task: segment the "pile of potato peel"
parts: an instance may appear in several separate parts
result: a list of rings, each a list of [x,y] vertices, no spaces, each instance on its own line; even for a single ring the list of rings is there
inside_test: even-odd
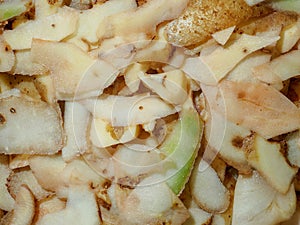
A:
[[[94,225],[98,224],[123,225],[148,224],[277,225],[295,225],[300,223],[300,107],[300,5],[294,0],[201,0],[121,0],[94,1],[88,0],[57,1],[39,0],[7,0],[0,3],[0,225],[38,225],[63,224]]]

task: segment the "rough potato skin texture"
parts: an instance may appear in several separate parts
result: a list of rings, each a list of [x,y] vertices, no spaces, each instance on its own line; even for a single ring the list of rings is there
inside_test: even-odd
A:
[[[246,4],[244,0],[190,0],[190,1],[185,11],[178,19],[174,20],[168,24],[165,31],[166,33],[167,40],[176,45],[183,46],[191,46],[201,44],[205,42],[210,38],[212,34],[218,31],[238,24],[254,16],[265,14],[269,10],[262,6],[257,6],[251,7]]]

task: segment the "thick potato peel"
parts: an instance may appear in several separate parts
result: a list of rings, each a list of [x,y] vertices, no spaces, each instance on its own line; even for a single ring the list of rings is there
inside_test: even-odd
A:
[[[34,100],[24,95],[20,96],[11,96],[0,99],[0,114],[1,118],[0,131],[0,152],[7,154],[53,154],[57,152],[62,148],[63,142],[62,117],[57,110],[53,107],[44,102]]]

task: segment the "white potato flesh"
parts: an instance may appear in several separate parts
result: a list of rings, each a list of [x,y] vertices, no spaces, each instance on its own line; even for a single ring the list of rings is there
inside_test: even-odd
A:
[[[245,1],[249,6],[253,6],[261,2],[266,1],[264,0],[245,0]]]
[[[130,141],[136,138],[138,134],[138,130],[137,126],[123,127],[113,127],[107,122],[103,120],[98,118],[96,120],[95,117],[92,121],[90,132],[90,139],[93,144],[94,145],[98,147],[102,148],[121,143],[125,143]]]
[[[232,34],[235,28],[235,26],[233,26],[228,28],[227,28],[223,30],[216,32],[213,34],[212,35],[212,36],[219,44],[224,45],[225,45],[227,41],[228,41]]]
[[[277,90],[272,87],[262,83],[242,82],[235,82],[223,80],[218,86],[219,87],[200,84],[206,98],[210,106],[209,107],[225,116],[230,121],[256,132],[267,139],[289,132],[296,130],[300,128],[300,109],[295,105],[285,96]]]
[[[1,35],[0,38],[0,72],[9,72],[13,67],[15,63],[15,57],[14,53],[11,48],[8,44]]]
[[[213,219],[211,225],[226,225],[226,221],[225,220],[221,215],[217,214],[216,213],[213,217]]]
[[[290,163],[294,166],[300,167],[300,131],[297,131],[293,133],[288,135],[287,138],[287,148],[288,146],[287,153],[287,157]]]
[[[39,184],[45,189],[51,191],[56,191],[65,181],[61,175],[63,171],[66,166],[66,164],[60,155],[54,155],[52,156],[34,156],[29,159],[30,167]]]
[[[150,74],[139,73],[138,75],[141,80],[144,84],[146,86],[150,89],[155,92],[163,99],[171,104],[176,104],[174,105],[182,104],[184,103],[187,97],[188,80],[187,79],[184,73],[180,70],[175,70],[164,73],[152,75]]]
[[[72,225],[76,224],[95,225],[101,224],[98,211],[98,207],[96,201],[94,193],[86,186],[71,186],[67,191],[67,199],[66,208],[57,212],[49,213],[43,216],[36,225],[54,225],[52,224],[61,225]]]
[[[108,17],[98,28],[97,35],[98,39],[109,38],[116,36],[124,36],[131,39],[136,40],[135,34],[139,33],[153,34],[155,31],[156,26],[162,22],[173,19],[180,15],[185,8],[188,2],[187,0],[174,0],[170,1],[164,0],[153,0],[148,2],[136,10],[132,10],[122,13]]]
[[[128,177],[134,180],[138,180],[139,177],[151,174],[155,173],[153,172],[160,173],[164,169],[164,165],[167,165],[162,163],[162,159],[157,151],[154,149],[147,151],[140,150],[132,148],[129,146],[120,146],[112,158],[113,160],[115,175],[118,180],[119,178],[119,183],[123,184],[122,183],[122,178]],[[132,187],[137,185],[133,182]],[[123,185],[130,185],[125,182]]]
[[[300,205],[298,200],[298,203],[296,211],[292,217],[292,218],[289,219],[289,220],[282,223],[280,224],[283,225],[298,225],[300,220]]]
[[[187,59],[183,69],[189,76],[199,82],[209,85],[215,85],[222,79],[243,59],[248,55],[253,52],[263,48],[277,41],[280,38],[277,36],[273,37],[259,36],[253,36],[245,34],[242,34],[240,38],[227,47],[221,47],[221,46],[217,48],[209,54],[203,56],[192,58]],[[197,71],[203,71],[200,73]]]
[[[29,189],[25,186],[21,186],[17,194],[13,214],[10,225],[31,225],[35,212],[35,202],[34,197]]]
[[[277,44],[277,48],[280,52],[281,53],[285,53],[289,51],[295,46],[298,41],[300,37],[300,20],[299,18],[297,22],[283,28],[280,35],[281,37]]]
[[[205,136],[208,142],[208,145],[212,147],[217,151],[221,158],[227,162],[230,165],[234,167],[240,171],[240,172],[247,173],[251,170],[249,163],[247,162],[247,158],[243,146],[244,139],[251,135],[251,131],[243,127],[237,125],[225,119],[223,115],[222,115],[217,112],[212,111],[208,119],[205,124]]]
[[[234,196],[233,215],[232,225],[255,225],[259,224],[270,225],[274,225],[284,221],[290,218],[293,214],[296,208],[296,196],[293,184],[285,195],[278,192],[270,186],[255,170],[251,176],[239,176],[236,184]]]
[[[119,187],[116,191],[116,197],[118,208],[120,212],[120,217],[123,225],[136,224],[162,224],[168,222],[175,225],[179,225],[183,223],[189,216],[188,211],[183,204],[179,199],[165,183],[154,183],[150,185],[148,181],[145,179],[134,189],[129,193],[127,195],[127,191]]]
[[[298,62],[299,62],[300,58],[300,50],[294,50],[292,51],[287,53],[276,58],[275,58],[269,62],[258,66],[253,68],[253,73],[255,77],[264,82],[275,85],[289,79],[290,78],[297,76],[300,74],[300,66]]]
[[[42,101],[36,101],[22,95],[20,97],[12,96],[0,99],[0,113],[2,118],[0,128],[0,152],[7,154],[53,154],[61,150],[63,143],[63,134],[61,116],[55,108]]]
[[[57,101],[55,89],[51,76],[47,75],[43,75],[35,77],[37,79],[34,79],[34,83],[43,101],[47,102],[52,105],[56,105],[57,103]]]
[[[94,115],[95,118],[99,118],[107,121],[113,126],[130,126],[134,125],[147,123],[152,121],[158,118],[164,117],[168,115],[176,113],[176,109],[170,105],[169,105],[156,96],[148,94],[144,94],[136,95],[131,97],[119,96],[103,96],[97,99],[93,98],[88,99],[79,101]]]
[[[90,43],[94,43],[98,41],[96,33],[98,28],[105,18],[111,15],[136,8],[136,4],[135,0],[127,0],[121,1],[115,0],[111,0],[101,4],[96,4],[90,9],[81,11],[80,15],[79,13],[78,29],[76,33],[72,38],[67,41],[72,42],[75,40],[83,41],[82,40],[88,41]]]
[[[102,60],[96,60],[91,57],[85,52],[76,46],[70,43],[56,42],[38,40],[34,39],[31,50],[33,61],[43,65],[50,70],[58,98],[63,99],[73,99],[74,97],[79,98],[83,95],[93,96],[97,96],[101,94],[104,88],[110,85],[114,81],[118,74],[118,70],[116,69],[110,64]]]
[[[64,7],[59,9],[57,13],[37,20],[31,20],[24,23],[12,30],[7,30],[3,32],[3,37],[13,50],[31,49],[31,44],[33,39],[38,39],[55,41],[59,41],[63,39],[71,34],[75,31],[77,27],[78,17],[78,12],[66,7]]]
[[[284,194],[289,190],[290,186],[295,175],[298,169],[291,167],[287,162],[285,158],[280,151],[281,147],[279,143],[273,143],[268,141],[260,136],[256,135],[250,152],[247,157],[249,164],[257,170],[269,183],[272,186],[279,192]]]
[[[11,211],[14,207],[15,200],[12,197],[8,191],[7,186],[8,180],[7,180],[10,175],[12,171],[8,167],[8,165],[1,162],[0,165],[0,205],[0,209],[7,211]]]
[[[38,208],[36,211],[35,219],[36,223],[39,223],[39,220],[45,215],[50,213],[54,213],[63,210],[66,206],[66,202],[60,199],[56,196],[53,197],[41,200],[42,201],[38,202]]]
[[[61,225],[71,225],[75,224],[96,225],[101,224],[98,212],[98,209],[94,193],[85,186],[71,186],[67,191],[67,199],[66,208],[60,211],[47,214],[43,216],[37,224],[38,225],[54,225],[52,224]]]
[[[61,176],[65,186],[78,185],[90,185],[93,187],[101,186],[105,181],[105,179],[101,176],[91,167],[83,160],[81,159],[77,159],[67,164],[60,175]]]
[[[12,74],[31,75],[35,75],[46,74],[48,71],[49,70],[42,65],[32,61],[31,54],[30,50],[16,50],[15,53],[16,61],[12,72],[14,73]]]
[[[164,25],[157,27],[157,34],[155,39],[151,41],[148,45],[143,48],[143,47],[137,51],[135,57],[134,56],[135,61],[139,62],[143,62],[148,61],[155,62],[168,63],[169,65],[169,60],[173,53],[172,51],[175,49],[166,39],[164,33],[165,29]],[[139,47],[139,45],[143,42],[135,44],[138,45]]]
[[[270,62],[271,58],[271,55],[262,51],[257,51],[249,55],[244,59],[227,75],[226,80],[234,81],[239,82],[239,81],[248,82],[259,82],[259,81],[253,74],[253,68],[262,64]]]
[[[127,67],[124,77],[126,85],[131,92],[133,93],[137,91],[138,91],[140,84],[139,74],[147,71],[147,66],[143,64],[137,63],[133,63],[133,64]]]
[[[62,0],[59,0],[54,3],[55,2],[50,2],[47,0],[36,0],[34,1],[35,13],[35,18],[38,20],[44,17],[50,16],[51,15],[57,13],[58,10],[62,3]],[[51,3],[53,4],[50,4]]]
[[[212,220],[212,214],[209,213],[201,209],[202,208],[193,207],[188,209],[189,212],[191,217],[182,225],[201,225],[210,224]]]
[[[86,151],[88,147],[87,138],[87,132],[89,123],[90,115],[89,111],[84,107],[80,104],[74,101],[73,102],[69,102],[65,101],[64,122],[64,129],[66,133],[66,143],[62,150],[62,156],[65,161],[69,161],[82,154]]]
[[[226,187],[222,183],[219,178],[217,174],[211,166],[203,160],[197,165],[196,165],[192,174],[191,179],[190,185],[191,193],[194,198],[196,202],[200,207],[206,211],[214,213],[217,212],[224,212],[228,208],[230,201],[230,194]]]
[[[113,179],[114,173],[114,167],[113,163],[112,154],[105,148],[97,148],[93,145],[90,150],[86,152],[83,156],[83,158],[88,166],[95,171],[104,178]]]

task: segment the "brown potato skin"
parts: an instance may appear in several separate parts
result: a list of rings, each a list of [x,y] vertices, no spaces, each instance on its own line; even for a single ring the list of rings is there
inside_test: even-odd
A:
[[[178,19],[174,20],[168,24],[165,31],[166,33],[167,40],[176,45],[188,47],[192,47],[203,43],[210,39],[212,34],[223,29],[236,25],[252,17],[260,16],[269,13],[271,10],[262,5],[259,5],[251,7],[246,4],[244,0],[190,0],[190,1],[185,11]]]

